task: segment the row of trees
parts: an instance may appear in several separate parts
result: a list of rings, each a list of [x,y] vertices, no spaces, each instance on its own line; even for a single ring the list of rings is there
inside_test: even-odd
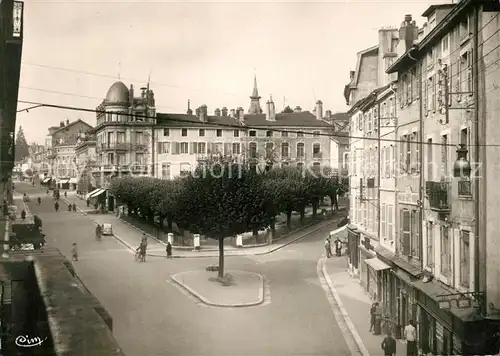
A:
[[[276,216],[283,213],[287,215],[287,223],[290,228],[292,212],[297,211],[304,217],[306,208],[311,205],[315,216],[321,202],[325,196],[329,196],[333,208],[337,203],[337,195],[342,193],[348,188],[335,177],[331,177],[325,172],[288,167],[270,170],[259,174],[245,166],[229,162],[207,162],[186,177],[173,180],[165,180],[144,177],[140,178],[129,177],[117,178],[112,181],[110,191],[119,201],[127,205],[131,214],[138,213],[152,221],[158,216],[161,224],[165,221],[171,229],[173,221],[183,230],[201,234],[219,241],[219,276],[223,277],[223,254],[224,238],[251,231],[257,234],[258,230],[269,227],[274,231]]]

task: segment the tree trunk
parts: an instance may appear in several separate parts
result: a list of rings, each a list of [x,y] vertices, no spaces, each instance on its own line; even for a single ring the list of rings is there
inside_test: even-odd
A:
[[[288,229],[291,229],[291,223],[292,211],[287,211],[286,216],[287,214],[287,225]]]
[[[223,238],[219,238],[218,242],[219,248],[219,263],[218,276],[219,278],[223,278],[224,276],[224,240]]]
[[[335,208],[338,212],[339,209],[338,204],[337,194],[336,193],[333,197],[334,205],[335,203]]]
[[[300,210],[300,220],[303,221],[305,217],[305,207],[301,207]]]
[[[172,230],[173,220],[172,216],[168,215],[170,216],[167,216],[167,226],[170,231]]]
[[[318,208],[318,203],[316,200],[312,202],[313,216],[314,217],[316,217]]]
[[[275,237],[276,227],[276,218],[274,217],[271,221],[270,228],[271,226],[271,233],[273,238]]]
[[[162,215],[160,215],[159,220],[159,229],[162,230],[163,230],[164,224],[164,216]]]

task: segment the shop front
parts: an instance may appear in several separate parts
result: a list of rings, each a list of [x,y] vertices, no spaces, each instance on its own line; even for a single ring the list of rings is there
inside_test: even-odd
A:
[[[367,290],[371,297],[376,300],[384,306],[384,296],[383,292],[384,290],[383,286],[386,274],[386,273],[391,267],[376,257],[364,260],[365,264],[366,262],[368,276],[367,281],[368,281]]]
[[[378,299],[377,291],[377,287],[378,283],[377,279],[378,273],[372,269],[366,261],[376,257],[376,253],[375,253],[371,238],[369,236],[362,233],[359,248],[359,273],[361,284],[373,299]]]
[[[68,184],[69,182],[69,188],[74,191],[75,190],[77,190],[78,178],[72,177],[71,179],[70,177]]]
[[[489,325],[473,306],[463,308],[459,308],[456,299],[439,297],[442,295],[450,295],[450,289],[446,287],[439,282],[419,280],[413,283],[416,292],[419,315],[420,315],[419,332],[419,349],[425,352],[430,352],[435,355],[468,355],[491,354],[490,336],[488,332]],[[450,309],[441,309],[439,303],[445,299],[447,305],[449,300]]]
[[[415,289],[412,283],[417,280],[423,273],[422,271],[408,262],[379,245],[375,249],[378,258],[391,268],[386,270],[382,275],[381,289],[383,310],[387,320],[391,322],[395,338],[402,338],[404,327],[408,324],[410,320],[414,321],[418,331],[419,325],[419,317],[417,311],[417,306],[415,293]]]

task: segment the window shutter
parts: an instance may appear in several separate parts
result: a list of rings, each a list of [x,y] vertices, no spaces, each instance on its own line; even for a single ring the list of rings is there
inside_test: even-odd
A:
[[[173,154],[179,154],[180,150],[180,144],[179,142],[175,142],[174,144],[173,142]]]
[[[381,237],[385,239],[386,237],[387,239],[386,230],[386,204],[381,204],[381,226]]]
[[[410,254],[411,250],[411,242],[410,221],[410,211],[403,208],[401,216],[402,220],[402,254],[407,256]]]
[[[165,153],[163,149],[163,144],[162,142],[158,142],[157,147],[157,153],[160,154],[161,154]]]
[[[413,232],[415,236],[415,241],[414,252],[415,250],[414,256],[418,258],[420,255],[421,244],[420,235],[420,227],[421,223],[420,216],[420,211],[417,210],[413,212],[415,216],[415,224],[414,228],[415,230]]]
[[[232,144],[230,143],[224,143],[224,154],[227,155],[232,155]]]

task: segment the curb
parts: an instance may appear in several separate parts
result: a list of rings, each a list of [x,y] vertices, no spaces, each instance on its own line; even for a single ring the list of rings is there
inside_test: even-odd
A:
[[[207,305],[215,307],[228,308],[239,308],[257,306],[263,304],[265,299],[264,294],[264,277],[261,275],[256,273],[244,271],[246,273],[252,274],[258,276],[260,282],[259,293],[259,300],[256,302],[245,303],[233,304],[225,304],[215,303],[210,301],[189,287],[179,280],[177,278],[178,275],[187,272],[182,272],[171,276],[171,280],[184,289],[203,303]],[[229,274],[230,270],[227,271]]]
[[[303,235],[291,240],[284,244],[279,245],[267,251],[259,252],[246,251],[242,250],[235,250],[240,253],[232,254],[232,250],[224,251],[224,257],[256,256],[265,255],[269,254],[284,248],[289,245],[293,243],[297,242],[305,238],[319,230],[324,228],[329,225],[336,222],[334,221],[328,221],[328,222]],[[210,258],[219,257],[218,251],[215,253],[205,254],[201,255],[193,253],[192,255],[173,255],[172,258]],[[121,243],[131,250],[135,252],[136,248],[131,246],[130,244],[115,234],[111,235]],[[166,254],[150,253],[146,253],[146,256],[167,258]],[[346,228],[345,226],[332,231],[336,234]],[[97,224],[100,223],[96,220],[92,220]],[[304,227],[305,230],[308,227]]]
[[[366,348],[356,328],[352,322],[347,311],[343,305],[342,301],[331,280],[328,274],[326,266],[326,259],[322,257],[322,265],[321,270],[323,275],[339,309],[340,311],[340,316],[348,327],[350,333],[358,347],[360,352],[364,356],[370,356],[369,352]]]

